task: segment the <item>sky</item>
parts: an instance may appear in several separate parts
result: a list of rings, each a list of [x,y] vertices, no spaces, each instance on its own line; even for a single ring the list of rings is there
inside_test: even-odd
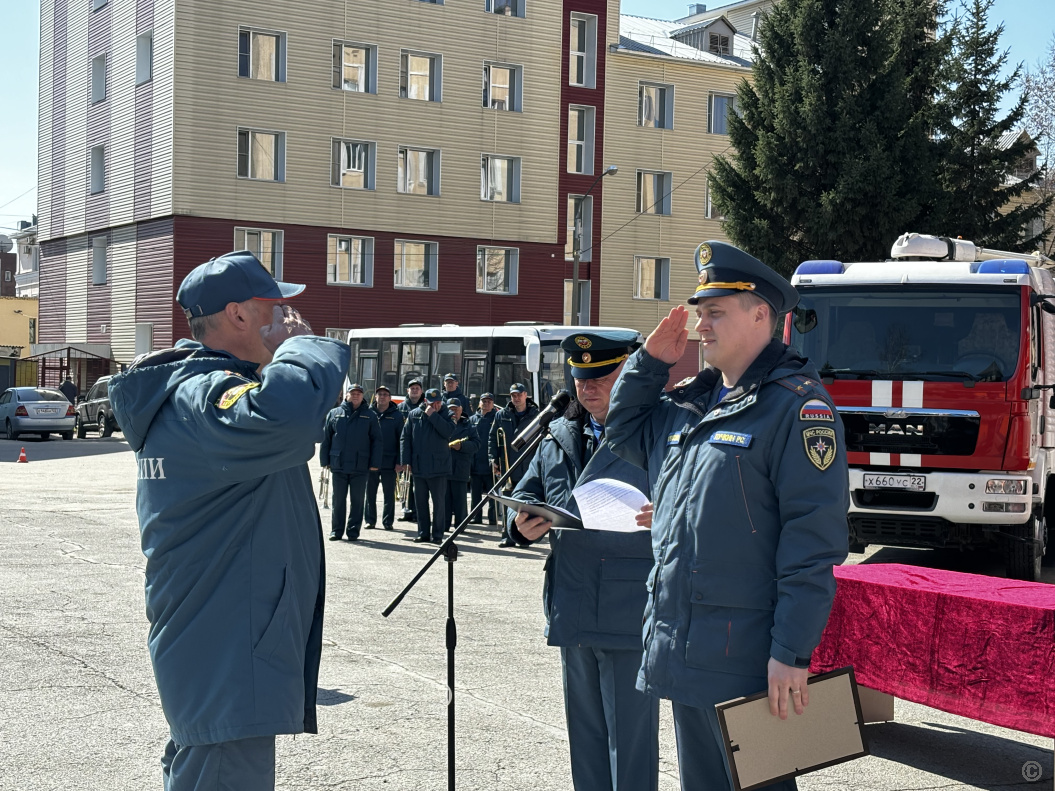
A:
[[[0,55],[0,92],[6,111],[0,124],[0,233],[11,232],[19,220],[28,220],[36,210],[37,94],[39,26],[39,5],[29,0],[0,0],[0,17],[5,33]],[[996,0],[989,18],[992,24],[1002,21],[1006,27],[1001,43],[1009,50],[1009,69],[1020,63],[1032,68],[1042,56],[1055,35],[1055,14],[1050,13],[1052,0]],[[622,13],[666,19],[676,19],[686,15],[688,3],[677,0],[622,0]],[[713,10],[727,3],[711,2],[707,6]],[[1009,106],[1014,99],[1007,99],[1004,105]],[[1050,12],[1041,11],[1046,5]]]

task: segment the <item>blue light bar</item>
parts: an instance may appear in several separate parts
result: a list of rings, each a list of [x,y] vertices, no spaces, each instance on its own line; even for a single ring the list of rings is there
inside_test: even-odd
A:
[[[1001,274],[1020,275],[1029,273],[1029,263],[1021,259],[998,259],[980,262],[971,268],[978,274]]]
[[[795,273],[797,275],[816,275],[843,274],[845,270],[844,263],[833,260],[808,260],[799,265]]]

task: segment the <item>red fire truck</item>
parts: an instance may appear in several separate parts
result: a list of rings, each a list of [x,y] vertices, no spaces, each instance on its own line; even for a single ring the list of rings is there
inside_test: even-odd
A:
[[[1055,289],[1051,260],[1039,254],[1024,255],[982,249],[967,241],[907,233],[894,243],[890,260],[871,262],[808,261],[799,266],[791,281],[801,294],[800,304],[787,319],[784,339],[816,364],[844,422],[850,471],[851,506],[848,516],[852,552],[863,552],[868,544],[911,547],[993,548],[1003,551],[1009,578],[1038,580],[1047,544],[1047,525],[1055,520]]]

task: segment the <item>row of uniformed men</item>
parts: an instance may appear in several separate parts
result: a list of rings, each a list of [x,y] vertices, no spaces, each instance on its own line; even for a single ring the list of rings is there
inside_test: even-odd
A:
[[[440,542],[444,532],[467,516],[466,493],[471,490],[473,508],[491,487],[495,473],[503,472],[505,463],[516,464],[521,454],[507,445],[539,411],[522,383],[510,386],[508,406],[496,410],[492,393],[481,394],[478,411],[470,416],[470,399],[461,392],[457,375],[449,372],[444,379],[444,392],[434,388],[424,392],[419,379],[409,381],[405,400],[397,407],[387,386],[377,386],[371,404],[366,402],[363,386],[354,384],[347,390],[344,401],[327,415],[320,451],[320,464],[331,472],[332,504],[330,540],[358,540],[364,517],[367,530],[377,526],[377,490],[382,489],[384,502],[381,520],[384,530],[394,529],[397,474],[406,473],[409,477],[404,520],[417,522],[416,542]],[[528,459],[514,469],[513,483],[523,477]],[[496,506],[492,500],[488,506],[488,524],[496,524]],[[502,547],[516,545],[503,525]]]

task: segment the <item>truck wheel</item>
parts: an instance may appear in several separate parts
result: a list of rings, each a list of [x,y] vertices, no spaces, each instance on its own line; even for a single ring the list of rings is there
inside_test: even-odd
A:
[[[1040,581],[1043,547],[1031,541],[1021,541],[1010,539],[1007,542],[1006,572],[1008,578],[1029,581]],[[1009,526],[1008,532],[1013,536],[1028,539],[1043,539],[1045,527],[1043,518],[1034,517],[1022,525]]]

